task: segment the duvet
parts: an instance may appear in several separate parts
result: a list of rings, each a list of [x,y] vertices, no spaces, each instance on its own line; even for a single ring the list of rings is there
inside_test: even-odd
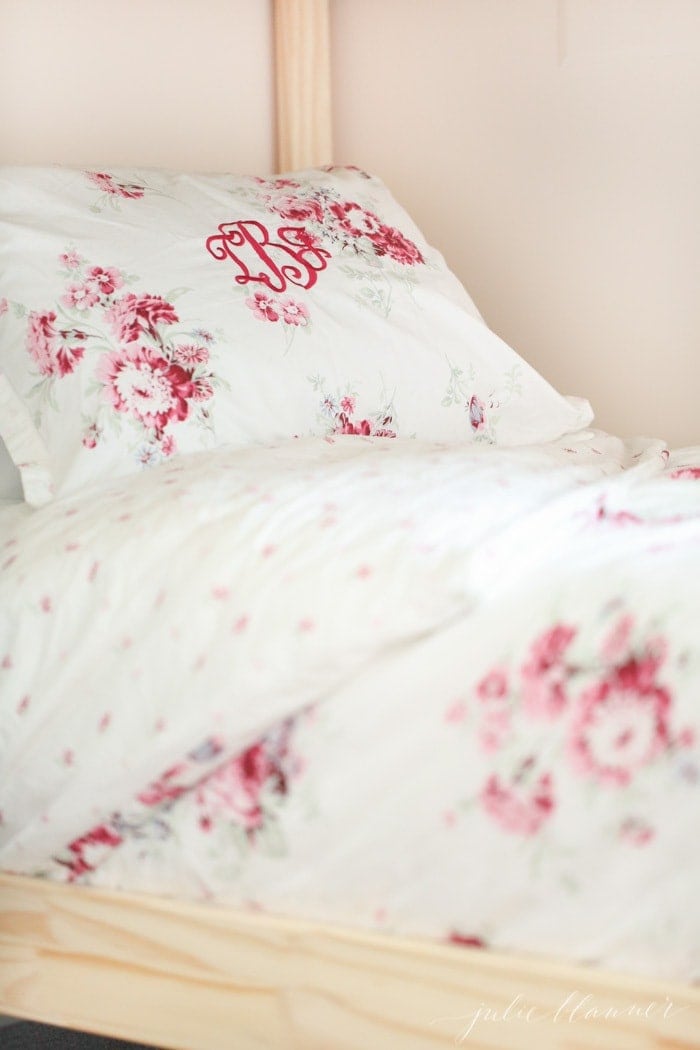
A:
[[[658,441],[623,441],[588,430],[550,445],[504,449],[476,444],[460,447],[350,436],[182,456],[142,474],[58,500],[35,512],[16,504],[0,512],[0,869],[60,880],[186,897],[509,950],[532,951],[685,981],[700,978],[700,840],[700,449],[669,454]]]

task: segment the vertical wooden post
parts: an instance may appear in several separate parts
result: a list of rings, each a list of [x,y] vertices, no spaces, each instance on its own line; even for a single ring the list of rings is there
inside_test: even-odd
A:
[[[279,172],[324,165],[332,162],[332,143],[329,0],[274,0],[274,29],[276,104],[276,167]]]

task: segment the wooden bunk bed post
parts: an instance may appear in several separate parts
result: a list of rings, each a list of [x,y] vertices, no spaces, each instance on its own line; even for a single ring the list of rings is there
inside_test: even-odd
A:
[[[279,172],[326,165],[332,162],[332,141],[329,0],[274,0],[274,54],[276,97],[276,167]]]

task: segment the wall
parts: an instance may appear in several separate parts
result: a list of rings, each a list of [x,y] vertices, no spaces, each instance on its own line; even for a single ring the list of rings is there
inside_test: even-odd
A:
[[[658,434],[677,444],[700,440],[700,1],[686,0],[332,0],[337,157],[381,173],[462,278],[491,326],[562,390],[590,397],[600,425],[615,432]]]
[[[211,170],[269,170],[272,165],[273,123],[272,119],[271,6],[263,0],[0,0],[0,159],[18,163],[56,162],[87,166],[138,165]]]
[[[488,322],[559,388],[591,398],[601,426],[618,432],[659,434],[674,443],[700,442],[698,337],[700,314],[700,0],[332,0],[337,159],[361,164],[383,175],[470,289]],[[272,165],[271,7],[268,0],[23,0],[0,0],[0,160],[95,165],[144,164],[216,170],[269,171]]]

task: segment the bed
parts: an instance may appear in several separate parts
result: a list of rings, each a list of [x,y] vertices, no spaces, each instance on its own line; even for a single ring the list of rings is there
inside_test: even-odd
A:
[[[8,499],[0,512],[0,640],[3,761],[0,786],[0,1010],[180,1050],[390,1047],[691,1047],[700,1045],[700,914],[697,907],[700,452],[648,439],[621,440],[593,429],[587,403],[562,397],[487,329],[470,299],[378,179],[331,163],[327,4],[313,0],[278,0],[275,6],[279,177],[191,177],[159,172],[5,169],[0,175],[3,210],[1,425],[27,501]],[[171,240],[139,252],[139,208],[150,207]],[[236,320],[244,371],[224,371],[228,303],[235,300]],[[184,261],[192,235],[188,223],[197,223],[196,263]]]

